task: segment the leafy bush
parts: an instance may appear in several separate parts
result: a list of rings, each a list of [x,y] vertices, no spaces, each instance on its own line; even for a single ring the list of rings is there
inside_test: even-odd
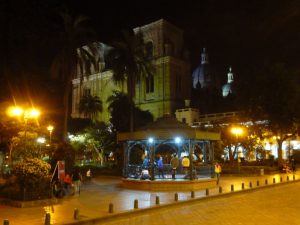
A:
[[[51,192],[49,171],[50,173],[50,165],[44,161],[39,159],[27,159],[22,162],[18,163],[14,168],[12,177],[6,181],[6,183],[2,189],[2,193],[4,197],[7,197],[12,199],[23,200],[32,200],[44,198],[48,197]]]

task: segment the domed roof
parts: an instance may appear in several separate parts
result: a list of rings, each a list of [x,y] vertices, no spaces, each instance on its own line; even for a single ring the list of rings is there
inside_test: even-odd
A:
[[[208,62],[208,56],[206,52],[206,49],[204,48],[202,53],[201,56],[201,64],[194,70],[192,74],[193,84],[193,88],[204,88],[210,85],[212,81],[211,72]]]
[[[211,82],[210,69],[208,64],[203,64],[201,65],[200,65],[194,70],[192,74],[193,82],[193,88],[198,88],[200,84],[200,88],[204,88],[208,86]]]
[[[223,85],[222,88],[222,93],[223,97],[227,97],[231,92],[232,94],[232,83],[227,83]]]

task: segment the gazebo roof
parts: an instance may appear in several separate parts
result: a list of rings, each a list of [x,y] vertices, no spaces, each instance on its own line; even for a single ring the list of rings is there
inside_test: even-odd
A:
[[[147,139],[151,137],[157,139],[172,139],[176,137],[180,137],[184,139],[210,140],[220,140],[220,133],[214,132],[203,131],[195,128],[193,128],[184,123],[179,121],[174,117],[168,115],[158,119],[157,120],[138,130],[133,132],[126,132],[118,133],[117,137],[118,141],[139,140],[143,140]]]

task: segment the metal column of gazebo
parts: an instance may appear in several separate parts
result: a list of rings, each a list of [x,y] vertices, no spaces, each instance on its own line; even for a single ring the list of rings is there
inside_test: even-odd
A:
[[[165,116],[139,130],[132,132],[119,133],[117,137],[119,142],[123,142],[124,152],[124,163],[123,174],[125,182],[130,182],[130,187],[135,188],[134,181],[143,182],[142,178],[143,162],[145,158],[149,158],[148,170],[150,175],[148,180],[146,180],[148,187],[150,182],[160,182],[165,188],[167,183],[178,181],[190,181],[211,179],[213,172],[213,164],[214,158],[213,141],[220,140],[220,133],[203,131],[191,127],[184,123],[180,122],[175,118],[170,116]],[[176,154],[180,162],[177,170],[175,180],[171,177],[172,169],[170,163],[171,157],[175,155]],[[164,177],[159,177],[157,170],[157,159],[161,156],[163,159],[164,169]],[[183,168],[181,162],[183,158],[188,158],[190,163],[188,169]]]

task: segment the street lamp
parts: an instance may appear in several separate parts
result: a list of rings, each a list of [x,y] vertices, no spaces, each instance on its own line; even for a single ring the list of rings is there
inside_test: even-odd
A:
[[[155,179],[154,169],[154,165],[155,149],[155,139],[153,137],[149,137],[148,140],[150,152],[150,179],[153,180]]]
[[[238,154],[238,143],[239,135],[240,137],[243,133],[243,129],[239,127],[234,127],[231,129],[231,133],[235,135],[236,139],[236,143],[235,147],[236,151],[235,149],[237,155],[238,165],[238,172],[240,172],[240,158]]]
[[[17,117],[24,121],[24,149],[26,152],[27,136],[26,138],[27,133],[27,129],[28,119],[34,119],[39,117],[40,113],[37,109],[33,108],[26,108],[24,109],[20,107],[16,106],[12,106],[8,108],[7,113],[10,117]]]
[[[49,132],[49,143],[51,146],[52,140],[52,132],[54,128],[52,125],[49,125],[47,128],[47,129]]]

